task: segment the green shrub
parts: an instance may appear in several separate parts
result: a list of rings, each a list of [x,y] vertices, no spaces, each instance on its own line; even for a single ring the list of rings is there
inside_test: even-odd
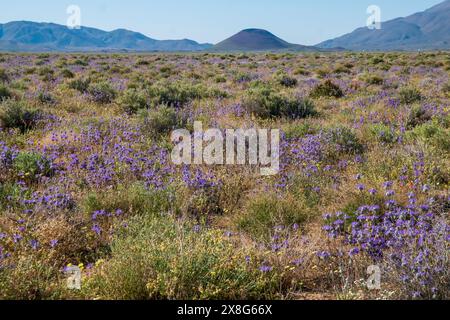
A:
[[[298,82],[299,81],[295,78],[291,77],[286,74],[280,74],[276,76],[276,79],[279,84],[285,87],[291,88],[297,86]]]
[[[42,118],[42,114],[39,110],[33,109],[21,101],[17,101],[9,99],[0,103],[0,123],[2,127],[9,129],[19,129],[22,134],[36,127],[38,121]]]
[[[432,119],[432,115],[427,109],[422,106],[416,106],[411,109],[407,119],[406,126],[409,130],[417,126],[425,123],[431,120]]]
[[[148,90],[148,94],[154,106],[161,105],[166,105],[177,108],[182,107],[193,100],[202,98],[207,97],[208,90],[201,85],[194,85],[182,82],[176,83],[161,83],[151,86]]]
[[[9,77],[6,71],[2,68],[0,68],[0,82],[3,82],[4,83],[9,81]]]
[[[61,75],[65,78],[70,79],[74,78],[74,76],[75,76],[73,72],[68,69],[64,69],[61,71]]]
[[[450,131],[443,128],[436,122],[438,121],[433,121],[417,126],[411,131],[407,132],[407,138],[412,141],[422,140],[432,145],[441,150],[448,152],[450,151]]]
[[[384,83],[384,79],[381,76],[377,75],[365,75],[363,78],[366,83],[370,85],[381,85]]]
[[[450,95],[450,82],[446,83],[443,87],[442,90],[445,94]]]
[[[361,154],[364,150],[364,146],[354,132],[350,128],[340,126],[340,127],[331,128],[324,133],[324,137],[327,144],[329,155],[332,156],[338,154]]]
[[[305,68],[297,68],[296,70],[295,68],[294,75],[301,75],[305,76],[310,75],[310,72],[309,71],[304,69]]]
[[[93,275],[84,281],[83,293],[88,297],[97,297],[103,299],[143,300],[148,299],[195,299],[261,299],[273,297],[276,285],[274,274],[262,274],[258,269],[258,260],[249,249],[238,247],[220,231],[209,230],[169,217],[156,218],[142,217],[133,219],[125,232],[115,237],[111,249],[111,258],[98,270],[93,270]]]
[[[108,212],[115,212],[120,209],[124,215],[130,216],[135,215],[158,216],[163,213],[167,213],[176,206],[173,194],[170,189],[158,191],[158,190],[147,190],[144,185],[140,183],[136,183],[129,186],[118,186],[118,188],[107,193],[90,193],[83,202],[83,210],[87,215],[91,215],[94,211],[104,210]]]
[[[75,79],[69,82],[68,87],[69,85],[69,88],[79,91],[80,93],[84,93],[88,91],[89,86],[91,82],[91,79],[87,78],[85,79],[81,79]]]
[[[29,152],[21,152],[16,157],[13,162],[13,170],[22,177],[27,180],[35,181],[41,177],[50,177],[54,172],[51,161],[42,155],[37,153]]]
[[[314,105],[310,100],[301,98],[287,96],[276,92],[271,88],[263,86],[248,89],[244,97],[243,107],[251,113],[263,119],[280,117],[284,117],[292,119],[296,119],[305,118],[316,114]]]
[[[116,92],[111,86],[108,82],[99,82],[101,83],[90,84],[88,90],[91,100],[97,103],[106,104],[113,102],[117,94]]]
[[[274,228],[278,226],[289,227],[295,224],[302,225],[309,219],[309,212],[304,206],[300,199],[294,199],[286,197],[280,198],[275,195],[265,194],[258,197],[252,198],[246,206],[244,214],[237,218],[238,227],[250,235],[256,240],[263,241],[269,240],[274,231]]]
[[[123,111],[129,114],[133,114],[142,109],[146,109],[149,107],[149,103],[147,101],[147,97],[144,92],[136,89],[129,89],[124,91],[119,99],[118,103]]]
[[[335,84],[330,80],[326,80],[326,81],[318,85],[313,89],[311,93],[311,97],[315,98],[324,97],[329,97],[340,98],[344,96],[344,94],[341,88]]]
[[[414,103],[422,100],[422,95],[420,91],[416,88],[403,88],[399,90],[399,97],[402,104],[412,104]]]
[[[389,144],[390,144],[394,143],[398,141],[398,137],[395,131],[391,128],[383,124],[377,124],[372,126],[371,131],[372,135],[374,136],[376,140],[382,143]]]
[[[9,89],[3,85],[0,85],[0,101],[3,100],[7,99],[12,97],[12,95]]]
[[[177,126],[181,126],[181,120],[174,108],[166,106],[160,106],[159,108],[143,112],[141,115],[144,119],[144,128],[150,133],[157,136],[166,134],[177,128]]]

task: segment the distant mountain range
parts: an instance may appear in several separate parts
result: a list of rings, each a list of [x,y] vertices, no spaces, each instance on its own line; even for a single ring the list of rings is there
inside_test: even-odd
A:
[[[268,31],[260,29],[246,29],[215,45],[212,49],[215,51],[283,51],[317,51],[318,48],[294,44],[289,43],[279,38]]]
[[[73,52],[77,51],[96,52],[109,52],[188,51],[331,51],[345,50],[366,51],[420,50],[450,49],[450,0],[447,0],[425,11],[403,18],[399,18],[382,23],[382,28],[378,30],[371,30],[366,27],[360,28],[353,32],[337,38],[323,42],[315,46],[308,46],[289,43],[281,39],[268,31],[259,29],[246,29],[215,45],[209,44],[201,44],[192,40],[156,40],[139,33],[123,29],[108,32],[97,29],[85,27],[78,29],[70,29],[65,26],[51,23],[40,23],[24,21],[11,22],[4,24],[0,24],[0,51],[43,52]]]
[[[147,37],[143,34],[121,29],[108,32],[97,29],[85,27],[78,29],[69,29],[68,27],[51,23],[39,23],[23,21],[0,24],[0,50],[5,51],[24,51],[28,52],[43,51],[60,51],[64,52],[77,51],[185,51],[199,51],[211,48],[212,44],[200,44],[192,40],[185,39],[181,40],[157,40]]]
[[[360,51],[364,50],[371,51],[384,50],[388,51],[397,50],[421,50],[450,49],[450,0],[447,0],[423,12],[414,14],[405,18],[399,18],[382,23],[380,30],[370,30],[366,27],[360,28],[353,32],[337,38],[320,43],[316,47],[325,48],[343,47],[349,50],[355,50]]]

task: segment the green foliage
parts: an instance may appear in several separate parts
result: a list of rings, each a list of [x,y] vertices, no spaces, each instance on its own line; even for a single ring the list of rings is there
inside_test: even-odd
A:
[[[147,97],[144,91],[139,90],[135,89],[129,89],[124,91],[120,97],[118,102],[121,108],[124,112],[129,114],[133,114],[143,109],[148,109],[149,105]]]
[[[3,100],[7,99],[12,97],[12,95],[9,89],[5,86],[0,84],[0,103]]]
[[[223,232],[196,227],[185,221],[176,220],[170,217],[155,218],[141,217],[131,221],[126,231],[114,238],[111,257],[102,268],[85,281],[84,292],[89,296],[93,295],[105,299],[136,299],[140,300],[151,299],[257,299],[273,297],[275,286],[274,276],[262,274],[255,265],[256,260],[250,251],[236,246],[231,240],[224,237]]]
[[[316,98],[325,97],[329,97],[340,98],[344,96],[344,94],[341,88],[330,80],[326,80],[326,81],[318,85],[314,88],[313,89],[311,93],[311,97]]]
[[[422,106],[414,106],[410,111],[410,112],[407,119],[406,128],[411,129],[417,126],[425,123],[431,120],[432,116],[429,111]]]
[[[117,93],[116,92],[108,82],[101,82],[93,84],[92,83],[89,85],[88,92],[92,100],[97,103],[106,104],[113,102],[116,97]]]
[[[178,82],[176,83],[162,83],[156,84],[152,86],[148,89],[148,94],[154,106],[155,105],[167,105],[173,107],[182,107],[193,100],[198,99],[204,98],[208,96],[208,90],[201,85],[194,85],[183,82]]]
[[[314,104],[310,100],[301,98],[293,97],[281,94],[266,86],[261,86],[248,89],[244,97],[243,107],[251,113],[263,119],[281,117],[292,119],[300,119],[315,115],[316,113]]]
[[[296,87],[298,83],[298,80],[295,78],[289,76],[286,74],[283,73],[279,74],[275,77],[277,82],[281,85],[289,88]]]
[[[177,128],[178,126],[182,126],[182,121],[174,108],[162,105],[156,109],[147,110],[141,113],[141,115],[144,119],[144,127],[150,134],[158,136],[166,134]]]
[[[4,101],[0,103],[0,123],[3,128],[12,129],[19,129],[21,133],[24,133],[36,127],[36,126],[41,118],[42,114],[39,110],[33,109],[29,107],[26,103],[21,101],[17,101],[9,99]]]
[[[402,104],[413,104],[413,103],[421,101],[423,97],[422,96],[421,91],[416,88],[403,88],[399,90],[399,97]]]
[[[68,69],[63,69],[61,72],[61,74],[64,78],[71,79],[75,77],[74,73]]]
[[[398,137],[395,131],[391,128],[383,124],[376,124],[371,127],[371,132],[375,139],[380,142],[386,144],[390,144],[394,143],[398,141]]]
[[[13,162],[13,169],[15,172],[26,180],[35,181],[44,176],[49,178],[54,172],[51,161],[42,155],[32,152],[20,152]]]
[[[255,239],[260,241],[262,240],[266,241],[270,239],[275,227],[280,226],[289,227],[295,224],[302,225],[309,219],[309,212],[305,207],[300,198],[290,198],[284,197],[282,198],[272,194],[265,194],[260,196],[250,199],[246,206],[245,212],[240,216],[238,217],[237,222],[239,228],[247,233]]]
[[[445,152],[450,152],[450,131],[443,128],[436,122],[438,121],[433,121],[417,126],[411,131],[408,132],[407,137],[412,141],[420,140],[432,145],[441,150]]]
[[[6,71],[2,68],[0,68],[0,82],[3,82],[4,83],[9,81],[9,77]]]
[[[354,131],[346,127],[338,126],[339,127],[332,128],[328,130],[324,133],[325,141],[329,142],[327,146],[328,146],[328,150],[329,156],[333,156],[341,154],[349,154],[353,155],[356,154],[360,154],[364,152],[364,146],[356,135]]]
[[[79,91],[80,93],[84,93],[88,91],[89,86],[91,82],[91,79],[87,78],[84,79],[80,78],[79,79],[75,79],[69,82],[68,87],[69,85],[69,88]]]

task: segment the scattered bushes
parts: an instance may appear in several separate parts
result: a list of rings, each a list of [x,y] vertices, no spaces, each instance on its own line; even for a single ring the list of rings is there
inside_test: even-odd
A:
[[[344,94],[341,88],[330,80],[326,80],[326,81],[318,85],[313,89],[311,93],[311,97],[316,98],[325,97],[329,97],[340,98],[344,96]]]
[[[333,156],[335,154],[350,154],[354,155],[356,154],[360,154],[364,152],[364,146],[354,132],[349,128],[339,126],[341,127],[332,128],[326,131],[324,134],[325,141],[329,141],[328,145],[327,143],[329,156]]]

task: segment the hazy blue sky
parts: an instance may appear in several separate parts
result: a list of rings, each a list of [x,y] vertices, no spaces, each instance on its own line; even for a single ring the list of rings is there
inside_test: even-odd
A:
[[[368,17],[366,10],[369,5],[378,5],[382,9],[382,21],[422,11],[442,1],[440,0],[160,0],[38,0],[15,0],[13,1],[2,1],[0,13],[0,23],[16,20],[27,20],[43,22],[52,22],[65,24],[67,20],[66,8],[72,4],[78,5],[82,12],[82,25],[109,30],[124,28],[139,32],[157,39],[173,39],[188,38],[201,42],[218,42],[245,28],[253,27],[266,29],[290,42],[311,45],[341,35],[365,24]]]

